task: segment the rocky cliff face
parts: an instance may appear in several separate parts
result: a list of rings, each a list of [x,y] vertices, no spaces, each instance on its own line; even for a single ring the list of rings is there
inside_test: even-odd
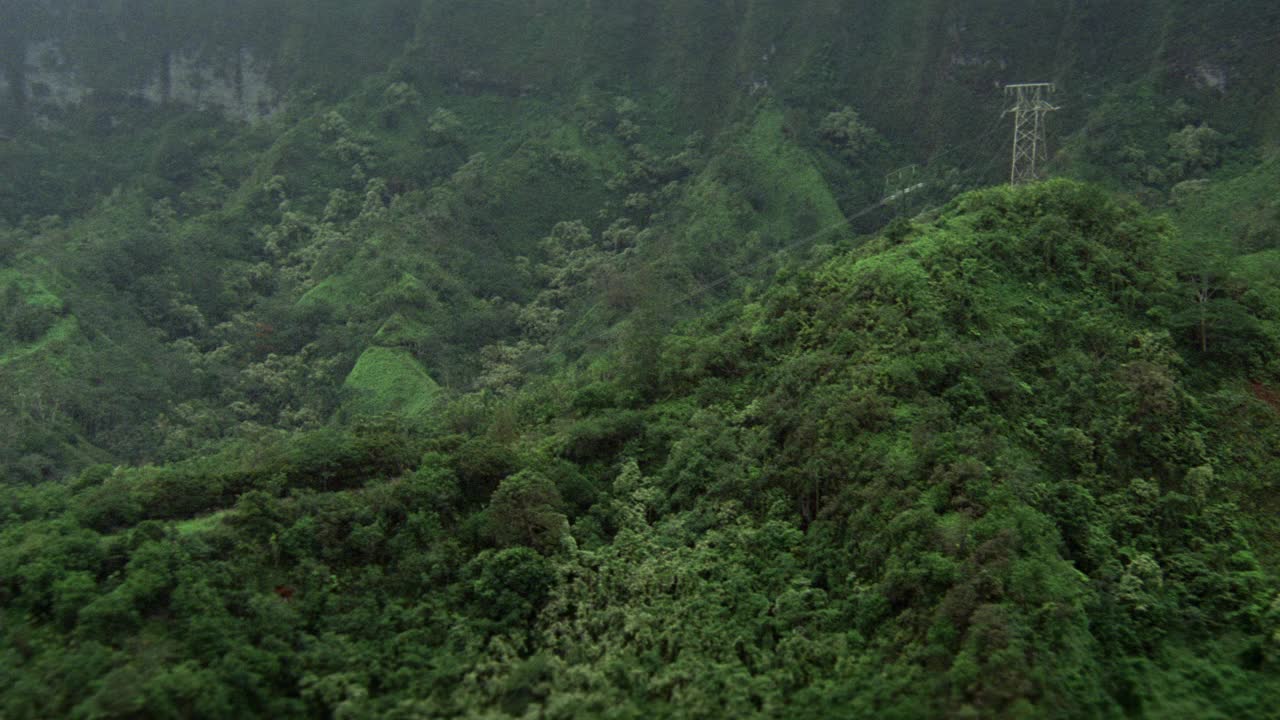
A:
[[[1127,83],[1145,82],[1205,108],[1217,125],[1248,133],[1273,130],[1278,87],[1268,71],[1280,20],[1272,3],[1259,1],[1142,0],[1123,4],[1008,0],[979,3],[951,0],[905,0],[889,3],[867,0],[616,0],[610,3],[510,0],[367,0],[363,2],[276,0],[181,3],[176,0],[132,0],[111,11],[84,0],[11,0],[0,12],[0,39],[9,49],[3,72],[8,109],[40,116],[98,93],[217,109],[250,121],[278,111],[285,92],[303,85],[341,94],[366,74],[388,69],[453,92],[572,95],[587,85],[604,85],[661,98],[671,111],[695,128],[712,129],[763,93],[806,106],[853,104],[893,139],[937,148],[973,132],[973,123],[1000,103],[999,87],[1007,82],[1053,80],[1063,89],[1064,125],[1080,125],[1100,95]]]
[[[68,58],[67,54],[55,40],[44,40],[27,45],[18,91],[28,112],[37,122],[48,122],[62,111],[81,103],[98,90],[120,98],[145,101],[157,105],[176,104],[195,109],[217,111],[231,117],[251,122],[269,117],[282,108],[282,92],[271,83],[270,63],[258,59],[248,48],[219,57],[203,57],[191,51],[177,50],[165,53],[147,72],[138,75],[134,81],[107,88],[95,88]],[[11,98],[16,90],[7,82],[3,89]]]
[[[288,91],[305,88],[340,94],[369,74],[382,71],[403,49],[413,32],[417,0],[371,0],[355,3],[332,0],[122,0],[113,4],[80,0],[8,0],[0,5],[0,123],[49,122],[66,109],[92,99],[108,103],[141,101],[219,111],[241,120],[256,121],[278,112]]]

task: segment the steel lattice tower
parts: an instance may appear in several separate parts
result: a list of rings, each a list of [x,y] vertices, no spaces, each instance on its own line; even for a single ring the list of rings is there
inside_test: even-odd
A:
[[[1048,113],[1059,109],[1048,102],[1045,97],[1057,91],[1053,83],[1025,83],[1005,86],[1006,95],[1014,97],[1014,105],[1004,112],[1015,114],[1015,124],[1012,155],[1011,184],[1020,185],[1038,180],[1040,170],[1048,161],[1045,119]]]
[[[881,203],[894,206],[896,217],[906,216],[911,218],[915,206],[914,197],[925,187],[920,178],[920,169],[918,165],[912,164],[886,175],[885,188]]]

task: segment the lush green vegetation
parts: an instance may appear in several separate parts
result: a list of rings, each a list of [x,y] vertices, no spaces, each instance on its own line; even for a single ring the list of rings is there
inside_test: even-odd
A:
[[[974,4],[806,2],[543,4],[384,0],[356,3],[53,2],[0,7],[0,79],[14,101],[0,108],[0,681],[0,717],[890,717],[1273,717],[1280,701],[1280,223],[1274,78],[1259,39],[1274,16],[1265,3],[1151,2],[1147,12],[1020,2]],[[131,90],[178,56],[216,68],[247,53],[267,64],[282,101],[265,120],[138,101]],[[1005,172],[998,82],[1027,73],[1063,80],[1066,108],[1054,118],[1057,180],[1021,188],[992,187]],[[886,172],[919,162],[911,203],[881,203]],[[57,76],[69,67],[88,95],[58,106]]]
[[[651,373],[627,372],[622,354],[575,375],[535,379],[503,400],[458,399],[411,426],[390,420],[248,438],[207,457],[156,467],[93,466],[67,482],[8,488],[1,572],[9,630],[7,715],[313,714],[423,716],[490,712],[558,716],[857,715],[1264,716],[1280,698],[1274,504],[1280,431],[1274,394],[1244,380],[1274,373],[1276,315],[1251,318],[1266,331],[1224,337],[1207,374],[1192,337],[1180,338],[1166,323],[1189,300],[1164,255],[1171,227],[1088,187],[1059,181],[1023,190],[992,190],[961,197],[929,225],[911,226],[784,278],[662,338]],[[347,382],[377,384],[407,369],[394,349],[368,350]]]

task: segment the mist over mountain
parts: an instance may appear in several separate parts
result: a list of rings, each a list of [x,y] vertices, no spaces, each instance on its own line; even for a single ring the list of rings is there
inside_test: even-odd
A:
[[[1280,9],[1267,2],[708,0],[704,2],[449,0],[5,0],[0,18],[0,718],[372,717],[1267,718],[1280,712],[1280,137]],[[1015,109],[1018,83],[1043,83],[1040,110]]]

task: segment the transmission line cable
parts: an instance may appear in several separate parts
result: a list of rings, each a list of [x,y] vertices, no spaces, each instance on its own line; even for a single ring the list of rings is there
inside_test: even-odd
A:
[[[743,277],[762,266],[820,238],[840,230],[888,205],[887,199],[883,198],[877,202],[871,203],[848,215],[838,222],[776,248],[763,256],[755,259],[736,269],[728,271],[688,292],[660,305],[657,310],[661,312],[671,311],[735,279]],[[976,150],[990,150],[987,143],[998,131],[1003,124],[1003,118],[997,118],[981,135],[967,142],[953,145],[948,149],[931,156],[924,168],[934,167],[942,158],[965,149]],[[981,167],[979,179],[991,174],[997,164],[1008,159],[997,154],[992,159],[981,165],[974,163],[956,169],[962,174]],[[584,347],[596,342],[617,330],[617,325],[610,325],[579,339],[579,343]],[[579,328],[606,302],[601,298],[577,316],[574,326]],[[661,260],[648,262],[643,271],[656,270]],[[532,367],[535,361],[531,358],[528,363],[517,363],[524,369]],[[967,192],[977,188],[970,188],[960,192]]]

